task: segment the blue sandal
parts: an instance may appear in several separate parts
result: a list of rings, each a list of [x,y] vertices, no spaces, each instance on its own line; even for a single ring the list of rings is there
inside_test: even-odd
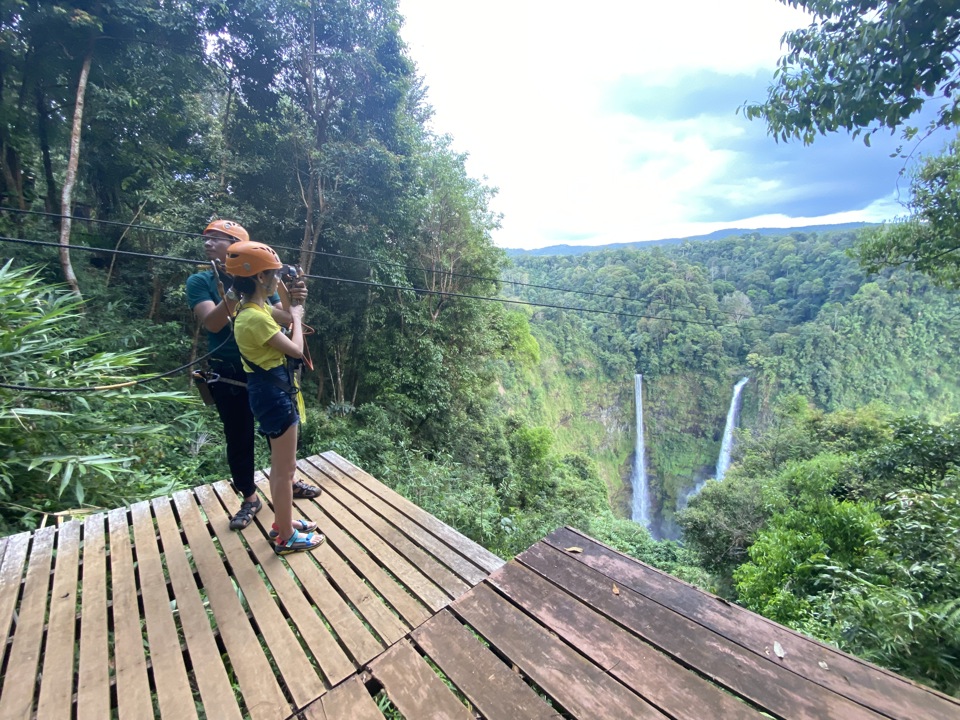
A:
[[[322,533],[316,532],[311,532],[307,534],[294,530],[293,535],[285,542],[281,542],[278,536],[274,548],[276,555],[285,555],[303,551],[310,551],[314,550],[324,543],[326,538]]]
[[[307,520],[298,519],[292,522],[293,531],[298,531],[302,533],[308,533],[318,529],[317,523]],[[278,529],[276,523],[273,523],[269,535],[271,539],[276,539],[279,535]]]

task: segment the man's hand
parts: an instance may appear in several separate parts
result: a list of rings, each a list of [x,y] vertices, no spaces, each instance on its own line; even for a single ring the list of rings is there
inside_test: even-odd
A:
[[[308,294],[307,288],[305,282],[302,278],[298,278],[288,290],[291,301],[293,306],[301,306],[304,304]]]

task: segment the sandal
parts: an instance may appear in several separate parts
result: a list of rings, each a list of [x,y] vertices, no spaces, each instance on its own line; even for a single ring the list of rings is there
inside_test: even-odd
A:
[[[318,529],[317,523],[309,520],[293,520],[292,525],[294,530],[303,533],[307,533],[312,532]],[[276,539],[279,535],[276,523],[274,523],[268,534],[272,539]]]
[[[316,532],[311,532],[307,534],[294,530],[293,534],[286,542],[281,542],[278,538],[274,546],[275,553],[278,555],[285,555],[302,551],[310,551],[314,550],[324,543],[326,538],[322,533]]]
[[[319,487],[312,485],[301,480],[298,480],[293,483],[293,499],[313,499],[319,496],[322,491]]]
[[[231,530],[240,530],[249,526],[252,521],[254,516],[262,509],[262,503],[258,497],[253,501],[243,501],[240,508],[236,514],[231,518],[229,526]]]

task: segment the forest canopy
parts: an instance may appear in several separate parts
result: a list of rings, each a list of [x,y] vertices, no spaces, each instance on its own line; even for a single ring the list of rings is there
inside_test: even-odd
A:
[[[561,525],[573,525],[603,542],[778,620],[949,692],[958,693],[960,637],[957,482],[960,329],[953,290],[960,286],[960,144],[923,160],[914,171],[909,218],[868,232],[754,234],[669,247],[509,260],[490,238],[500,221],[489,205],[497,190],[467,172],[467,157],[430,129],[424,82],[399,35],[403,20],[392,0],[164,2],[157,0],[0,2],[0,531],[32,530],[55,514],[77,514],[224,478],[225,462],[215,417],[200,405],[182,376],[108,393],[69,393],[68,389],[134,381],[194,361],[202,344],[182,288],[201,253],[199,234],[212,217],[233,218],[308,274],[308,346],[316,370],[305,377],[308,412],[300,454],[335,450],[494,552],[508,558]],[[781,140],[813,141],[818,133],[904,128],[906,143],[924,132],[906,127],[922,102],[937,103],[936,126],[956,126],[958,16],[935,2],[810,2],[815,24],[792,34],[766,104],[744,108]],[[634,447],[633,375],[643,374],[650,471],[657,521],[649,530],[624,517]],[[732,388],[748,376],[734,465],[724,483],[710,482]]]

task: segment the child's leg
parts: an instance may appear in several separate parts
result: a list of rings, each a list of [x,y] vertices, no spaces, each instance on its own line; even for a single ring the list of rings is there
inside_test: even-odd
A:
[[[285,540],[293,534],[292,519],[292,484],[295,476],[298,424],[292,424],[280,437],[271,439],[270,443],[271,453],[270,487],[274,505],[275,519],[276,526],[281,538]]]

